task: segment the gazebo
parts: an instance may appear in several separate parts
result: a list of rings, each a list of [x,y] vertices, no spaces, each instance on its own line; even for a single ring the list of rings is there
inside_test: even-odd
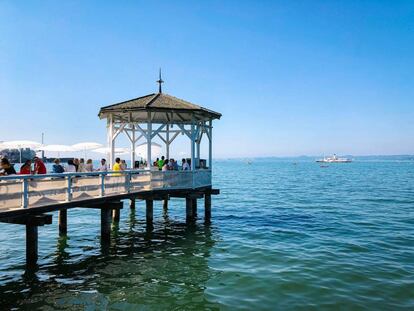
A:
[[[200,165],[200,143],[205,133],[209,144],[208,166],[211,170],[212,164],[212,121],[221,117],[220,113],[216,112],[164,93],[162,91],[162,85],[163,81],[160,72],[158,93],[154,93],[100,108],[99,115],[99,119],[107,119],[107,134],[108,146],[110,151],[109,158],[110,165],[114,164],[115,144],[116,139],[122,132],[126,135],[131,145],[131,165],[134,165],[136,157],[136,145],[143,140],[147,145],[147,168],[150,169],[152,164],[151,146],[155,137],[159,137],[161,141],[165,144],[166,152],[166,158],[170,159],[170,146],[179,134],[187,135],[191,143],[191,170],[196,170]]]

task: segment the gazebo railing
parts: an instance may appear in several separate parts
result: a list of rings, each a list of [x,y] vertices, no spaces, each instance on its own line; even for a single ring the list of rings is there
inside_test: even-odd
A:
[[[128,170],[119,172],[64,173],[60,174],[28,175],[18,175],[4,176],[0,177],[0,212],[13,209],[36,207],[103,197],[149,190],[166,189],[193,189],[207,186],[211,186],[211,170],[181,171],[168,171]]]

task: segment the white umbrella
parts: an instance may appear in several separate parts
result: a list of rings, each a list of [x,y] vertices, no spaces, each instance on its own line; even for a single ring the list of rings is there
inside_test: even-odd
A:
[[[0,144],[0,148],[3,149],[19,149],[20,151],[20,164],[22,161],[22,149],[26,148],[35,149],[36,149],[41,146],[41,144],[37,142],[33,141],[19,140],[15,140],[17,141],[7,141]]]
[[[83,143],[78,143],[71,146],[75,151],[84,151],[85,155],[85,159],[87,156],[86,151],[99,148],[103,146],[102,144],[94,142],[81,142]]]
[[[74,151],[74,148],[72,146],[64,145],[44,145],[46,146],[39,147],[38,150],[53,152],[57,152],[58,153],[58,157],[60,157],[60,152],[70,152]]]
[[[99,153],[103,154],[107,154],[110,153],[110,148],[104,147],[102,148],[98,148],[91,151]],[[129,150],[126,148],[115,148],[115,154],[125,154],[129,153]]]

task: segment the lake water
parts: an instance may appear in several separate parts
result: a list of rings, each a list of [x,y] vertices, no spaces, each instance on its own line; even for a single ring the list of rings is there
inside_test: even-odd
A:
[[[81,310],[156,310],[169,309],[182,310],[221,309],[225,310],[330,309],[358,309],[385,310],[414,309],[414,162],[360,162],[332,165],[323,169],[317,163],[267,160],[256,160],[250,165],[242,161],[217,161],[214,167],[214,187],[221,189],[221,195],[213,197],[213,218],[210,227],[203,223],[203,201],[199,201],[199,218],[194,226],[185,225],[185,203],[183,199],[171,199],[168,215],[163,215],[161,202],[154,202],[154,232],[146,232],[144,202],[137,201],[137,211],[133,215],[125,202],[119,227],[114,227],[110,249],[100,247],[100,215],[98,210],[74,209],[68,211],[68,238],[58,238],[56,214],[52,225],[39,228],[39,267],[35,274],[25,274],[25,243],[23,226],[0,223],[0,309]]]

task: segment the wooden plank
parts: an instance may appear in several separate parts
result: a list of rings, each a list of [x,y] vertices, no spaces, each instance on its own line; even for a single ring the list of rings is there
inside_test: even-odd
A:
[[[27,225],[36,226],[41,226],[49,224],[53,223],[52,222],[52,215],[22,215],[24,216],[20,216],[5,218],[0,218],[0,222],[15,224]]]

